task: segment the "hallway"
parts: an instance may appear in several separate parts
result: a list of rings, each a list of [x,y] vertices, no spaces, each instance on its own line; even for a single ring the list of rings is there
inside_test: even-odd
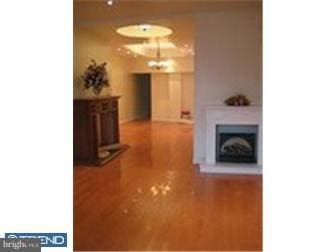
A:
[[[192,164],[192,148],[193,126],[189,124],[161,123],[154,123],[147,121],[135,121],[121,125],[121,141],[131,147],[114,160],[102,167],[74,167],[74,250],[257,250],[261,250],[262,238],[262,178],[257,176],[209,175],[199,173],[198,167]]]

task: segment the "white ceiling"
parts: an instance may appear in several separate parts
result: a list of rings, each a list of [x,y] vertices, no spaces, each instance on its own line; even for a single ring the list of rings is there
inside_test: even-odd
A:
[[[201,12],[208,12],[221,11],[229,9],[246,8],[260,8],[262,1],[260,0],[178,0],[180,1],[172,0],[114,0],[114,3],[112,7],[106,4],[107,0],[74,0],[74,21],[90,21],[94,20],[107,21],[118,21],[139,20],[144,19],[159,18],[163,19],[168,17],[170,18],[173,16],[193,14]]]
[[[145,49],[138,46],[144,43],[143,39],[128,38],[120,35],[115,30],[121,26],[126,25],[145,23],[166,26],[173,30],[173,34],[167,37],[166,41],[175,45],[176,49],[168,48],[162,48],[161,53],[162,57],[178,57],[187,56],[192,57],[194,44],[194,14],[205,12],[215,12],[230,9],[261,8],[261,0],[235,0],[225,1],[221,0],[213,1],[205,1],[182,0],[178,1],[158,0],[115,0],[112,7],[107,5],[106,0],[74,0],[74,29],[83,29],[111,43],[116,53],[120,55],[130,57],[136,55],[124,45],[137,44],[138,56],[155,57],[155,44],[151,43]]]

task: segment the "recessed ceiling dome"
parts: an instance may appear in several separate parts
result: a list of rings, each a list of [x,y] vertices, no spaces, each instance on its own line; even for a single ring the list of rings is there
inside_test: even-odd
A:
[[[117,33],[121,34],[121,35],[129,37],[142,38],[151,38],[164,37],[170,35],[173,31],[169,28],[162,26],[146,24],[142,24],[138,25],[133,25],[121,27],[117,29]]]

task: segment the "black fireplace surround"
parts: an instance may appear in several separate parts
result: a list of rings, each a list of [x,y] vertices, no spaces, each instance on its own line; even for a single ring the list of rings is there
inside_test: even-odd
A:
[[[216,131],[216,161],[219,162],[244,163],[257,163],[257,137],[258,125],[218,125]]]

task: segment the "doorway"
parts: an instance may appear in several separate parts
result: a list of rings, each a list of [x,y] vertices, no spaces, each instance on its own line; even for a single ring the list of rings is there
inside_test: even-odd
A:
[[[143,73],[139,74],[134,74],[135,81],[136,85],[136,91],[135,89],[136,97],[136,105],[137,115],[141,115],[136,119],[149,120],[151,119],[151,75],[148,73]]]

